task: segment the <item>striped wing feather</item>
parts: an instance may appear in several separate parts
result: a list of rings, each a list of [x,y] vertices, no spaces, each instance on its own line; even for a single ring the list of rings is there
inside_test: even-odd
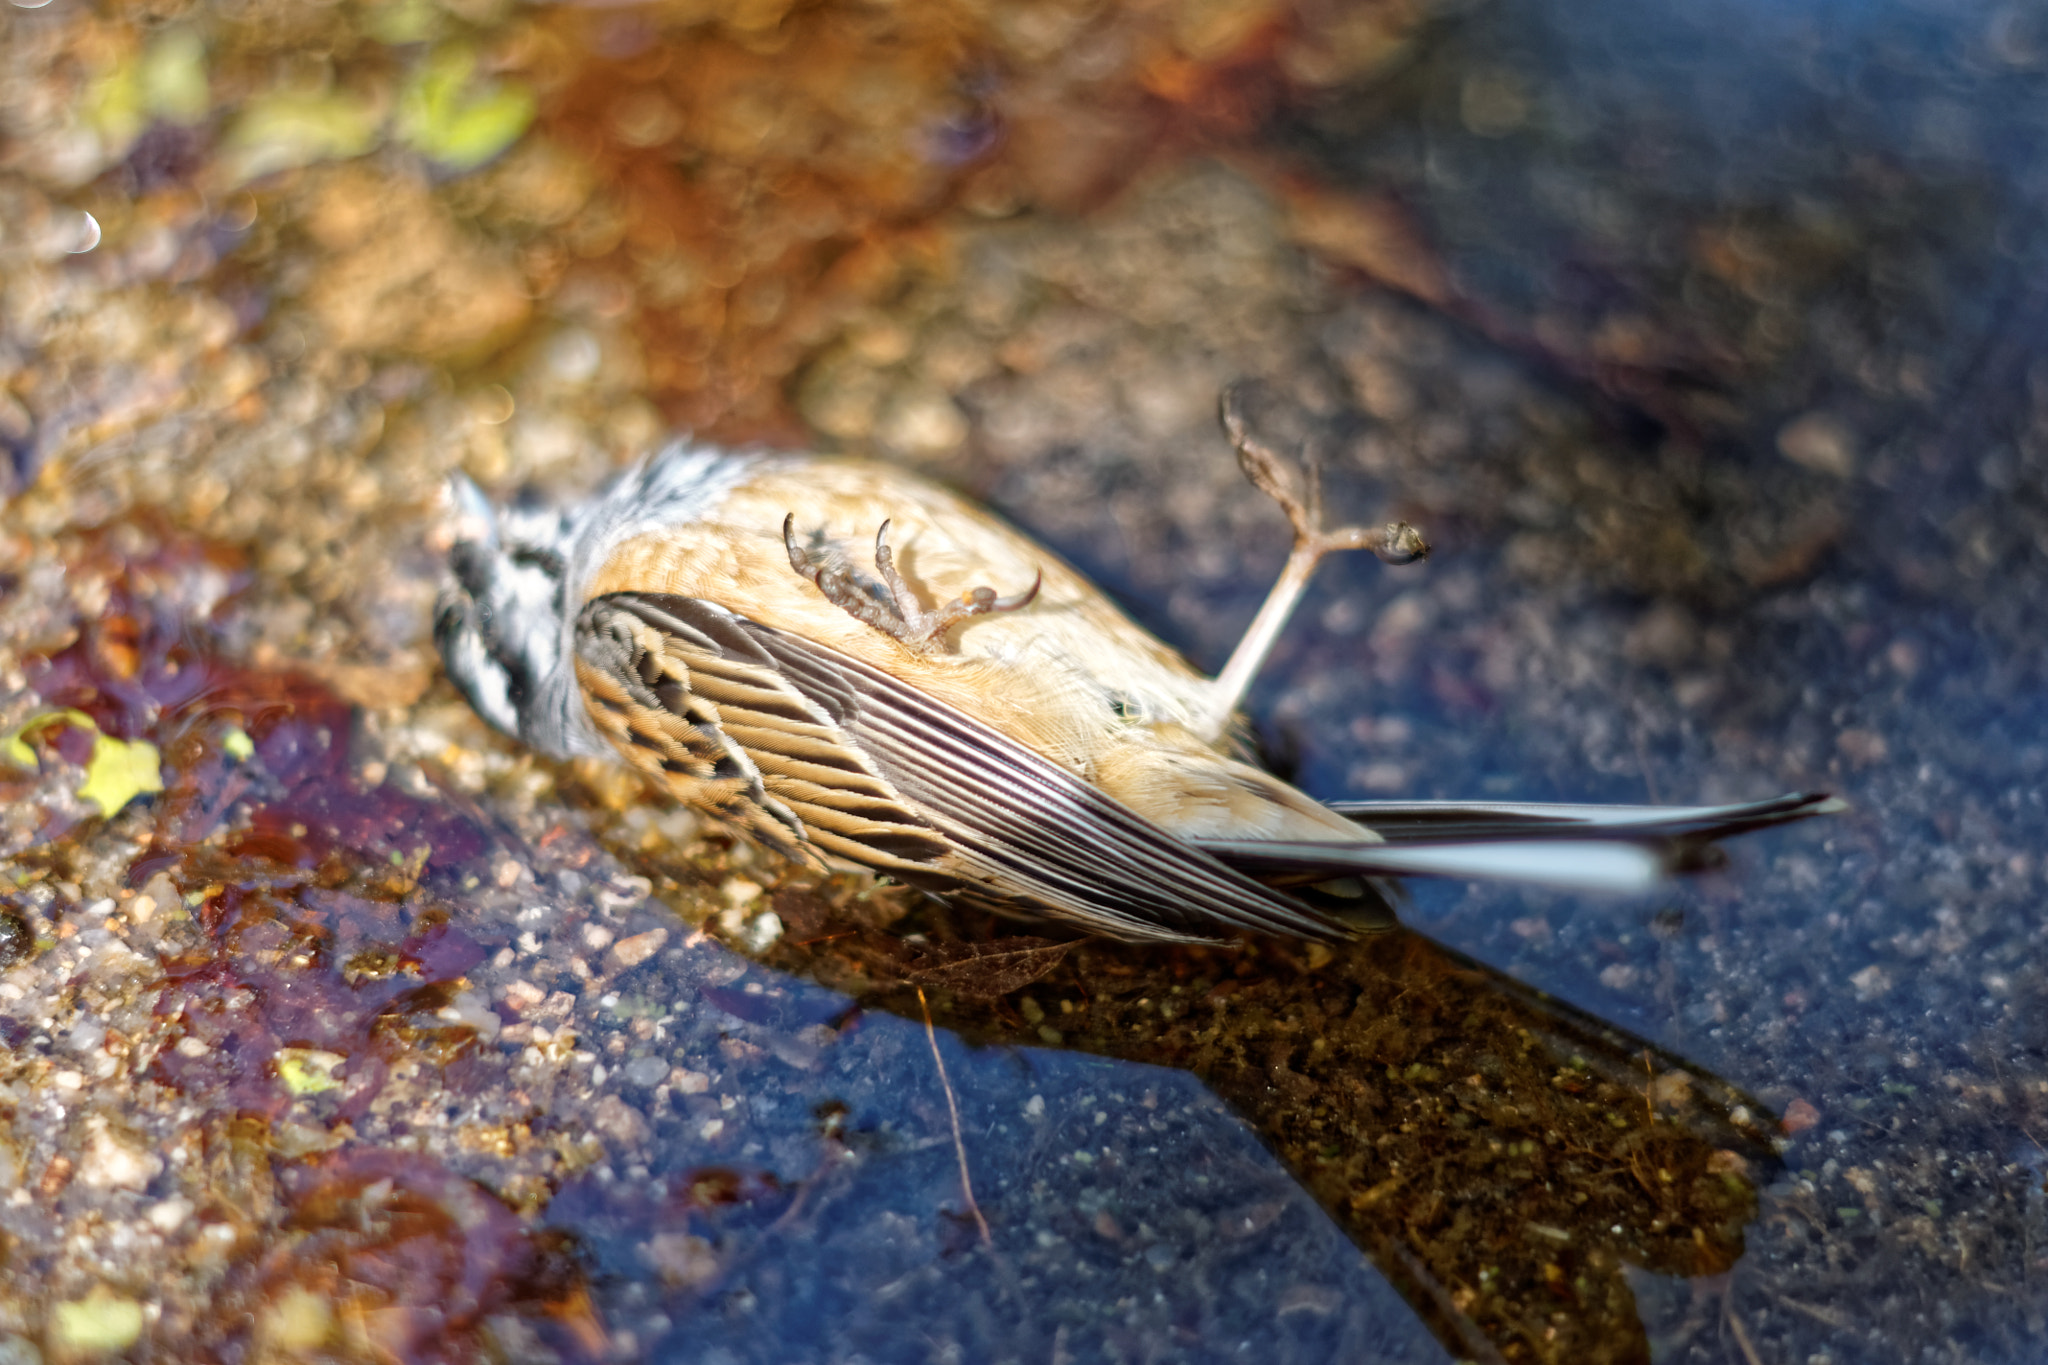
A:
[[[814,849],[900,874],[918,874],[945,852],[944,841],[850,750],[832,722],[776,676],[771,660],[731,627],[731,620],[686,599],[615,596],[586,606],[578,625],[578,666],[594,718],[628,760],[663,781],[685,802],[737,826],[786,854],[809,859]]]
[[[635,764],[651,772],[676,757],[701,764],[710,753],[719,815],[748,801],[799,823],[776,843],[807,834],[815,848],[939,891],[1007,909],[1033,909],[1117,937],[1200,939],[1224,924],[1261,932],[1328,938],[1343,931],[1299,902],[1179,839],[1023,745],[872,666],[806,639],[755,623],[702,600],[655,594],[616,594],[591,602],[579,624],[579,666],[604,675],[610,691],[593,690],[593,714]],[[726,788],[716,766],[728,758],[750,785]],[[693,771],[670,782],[681,798],[697,805]],[[649,707],[662,713],[636,725],[633,704]],[[758,830],[762,817],[742,810],[736,824]],[[638,731],[656,728],[660,749],[648,749]],[[606,700],[615,692],[629,699],[623,711]]]
[[[759,841],[792,857],[805,857],[802,826],[794,814],[768,794],[754,759],[724,733],[716,707],[692,691],[688,669],[676,660],[660,632],[626,614],[594,609],[584,611],[577,624],[575,668],[591,719],[625,759],[673,791],[686,804],[740,828]]]

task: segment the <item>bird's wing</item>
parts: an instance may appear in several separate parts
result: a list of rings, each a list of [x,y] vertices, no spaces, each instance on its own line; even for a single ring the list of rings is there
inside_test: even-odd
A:
[[[687,804],[727,823],[785,854],[802,860],[809,857],[803,823],[788,806],[769,793],[759,763],[722,725],[722,707],[703,689],[710,676],[691,666],[686,650],[691,641],[600,600],[589,604],[576,621],[574,667],[591,720],[623,758],[671,790]],[[760,705],[775,705],[773,691],[761,688]]]
[[[753,784],[731,794],[729,805],[751,800],[793,817],[815,847],[937,890],[987,901],[1024,901],[1095,932],[1126,938],[1200,939],[1226,928],[1321,938],[1342,936],[1336,923],[1168,832],[1015,740],[878,669],[810,640],[747,620],[705,600],[628,592],[595,599],[578,619],[579,667],[604,677],[620,702],[593,688],[597,723],[627,736],[620,750],[649,771],[666,761],[702,763],[699,754],[735,750]]]
[[[1386,842],[1366,845],[1328,843],[1199,839],[1197,845],[1254,877],[1291,878],[1352,874],[1520,881],[1577,889],[1634,891],[1646,889],[1668,875],[1712,865],[1718,839],[1845,809],[1846,803],[1825,794],[1794,794],[1751,803],[1695,807],[1610,806],[1532,803],[1370,801],[1333,803],[1331,808],[1375,830]]]

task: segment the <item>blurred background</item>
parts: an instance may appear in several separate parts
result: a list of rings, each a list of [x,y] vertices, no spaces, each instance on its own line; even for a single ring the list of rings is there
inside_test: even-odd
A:
[[[14,0],[0,18],[0,1203],[0,1360],[1369,1360],[2032,1361],[2048,1324],[2048,985],[2042,974],[2048,626],[2048,295],[2043,292],[2048,10],[1986,1],[1239,0],[586,3]],[[800,875],[602,771],[544,765],[481,726],[440,676],[429,638],[452,471],[502,496],[571,497],[679,431],[738,446],[842,450],[909,464],[982,498],[1085,570],[1198,665],[1218,666],[1285,555],[1284,521],[1244,486],[1213,419],[1219,390],[1249,376],[1275,393],[1275,433],[1316,453],[1338,514],[1411,519],[1437,548],[1427,565],[1330,564],[1252,698],[1267,758],[1316,795],[1698,802],[1834,789],[1853,813],[1744,843],[1729,868],[1640,901],[1421,885],[1397,935],[1350,949],[1117,950],[955,919],[892,888]]]

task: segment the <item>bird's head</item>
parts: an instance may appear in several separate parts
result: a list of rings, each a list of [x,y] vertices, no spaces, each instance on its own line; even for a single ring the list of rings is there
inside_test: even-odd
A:
[[[454,538],[447,558],[448,572],[436,608],[434,637],[449,677],[489,724],[544,751],[563,753],[563,736],[551,733],[552,693],[571,669],[565,593],[573,530],[561,512],[514,508],[500,513],[471,481],[458,473],[448,485]]]

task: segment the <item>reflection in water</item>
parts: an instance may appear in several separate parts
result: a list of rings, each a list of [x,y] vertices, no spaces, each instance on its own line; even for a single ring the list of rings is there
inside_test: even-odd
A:
[[[1648,1345],[1624,1270],[1688,1277],[1724,1273],[1743,1252],[1743,1228],[1756,1212],[1755,1176],[1776,1165],[1763,1106],[1681,1059],[1405,930],[1366,938],[1334,950],[1268,941],[1207,950],[1002,938],[973,944],[906,942],[900,931],[836,922],[824,900],[787,892],[776,903],[792,931],[770,961],[854,992],[864,1003],[916,1017],[925,998],[936,1022],[983,1042],[1056,1046],[1192,1071],[1230,1104],[1398,1288],[1446,1346],[1463,1357],[1518,1360],[1648,1359]]]

